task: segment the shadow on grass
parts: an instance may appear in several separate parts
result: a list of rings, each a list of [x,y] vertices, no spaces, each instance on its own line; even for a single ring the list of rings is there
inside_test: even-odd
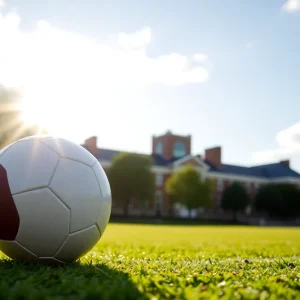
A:
[[[142,294],[132,282],[127,274],[123,272],[109,267],[103,264],[87,263],[75,263],[67,265],[42,265],[38,263],[22,263],[5,259],[0,260],[0,299],[73,299],[146,299],[146,296]]]

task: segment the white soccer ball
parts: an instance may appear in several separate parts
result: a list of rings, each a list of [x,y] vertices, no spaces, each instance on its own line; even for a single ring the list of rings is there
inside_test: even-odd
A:
[[[35,260],[49,262],[72,262],[80,258],[94,247],[104,232],[109,220],[111,211],[111,190],[106,174],[97,159],[89,152],[81,146],[64,139],[45,136],[31,136],[13,143],[0,151],[0,250],[13,259],[22,261]]]

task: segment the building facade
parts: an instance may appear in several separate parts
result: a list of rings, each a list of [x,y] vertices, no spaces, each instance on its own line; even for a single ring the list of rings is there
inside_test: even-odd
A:
[[[191,150],[192,136],[184,136],[177,135],[167,130],[165,134],[152,137],[152,153],[150,155],[153,159],[153,163],[152,170],[155,175],[155,183],[156,187],[155,196],[155,203],[146,207],[139,207],[138,203],[134,202],[130,203],[129,212],[132,215],[160,215],[164,216],[177,215],[181,212],[171,204],[164,190],[164,186],[166,181],[169,176],[187,164],[193,164],[201,174],[202,180],[213,180],[215,188],[213,192],[213,208],[217,210],[220,206],[220,200],[225,189],[229,185],[233,182],[239,182],[245,187],[250,197],[254,197],[260,186],[270,183],[291,183],[297,185],[300,189],[300,174],[291,169],[289,164],[289,160],[282,161],[275,163],[250,167],[237,166],[223,163],[222,158],[222,147],[206,148],[204,155],[192,155]],[[109,169],[113,159],[120,151],[98,148],[97,145],[97,137],[89,137],[82,146],[92,153],[98,159],[105,171]],[[122,215],[122,208],[113,203],[112,214],[118,215]]]

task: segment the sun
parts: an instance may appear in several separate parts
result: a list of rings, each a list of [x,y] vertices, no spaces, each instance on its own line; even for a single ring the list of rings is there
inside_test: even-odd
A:
[[[21,106],[22,112],[22,118],[25,124],[29,126],[37,125],[44,128],[49,129],[50,123],[50,121],[47,112],[40,107],[33,103],[28,102],[24,101]]]
[[[53,105],[55,104],[45,97],[37,97],[37,95],[32,95],[24,94],[21,103],[20,107],[22,112],[22,120],[27,127],[38,126],[39,130],[46,131],[50,134],[58,129],[59,123],[56,117],[57,113],[55,113],[55,107],[57,110],[57,105]]]
[[[88,132],[89,128],[86,124],[90,117],[84,113],[87,109],[84,103],[75,97],[69,97],[61,90],[57,89],[54,91],[46,93],[39,88],[31,90],[27,89],[23,94],[21,103],[22,119],[25,127],[37,127],[39,131],[45,131],[50,135],[63,137],[76,140],[78,135],[83,136],[82,131]],[[78,105],[75,103],[81,103]]]

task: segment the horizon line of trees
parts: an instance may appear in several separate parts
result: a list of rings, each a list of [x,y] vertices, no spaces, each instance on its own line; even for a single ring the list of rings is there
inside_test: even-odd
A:
[[[237,212],[245,211],[249,207],[256,212],[261,213],[270,218],[290,219],[300,217],[300,189],[295,185],[288,183],[269,183],[264,185],[259,188],[255,196],[251,198],[244,187],[239,183],[235,182],[224,190],[221,200],[221,208],[227,211],[231,210],[233,213],[233,220],[236,221]]]
[[[236,221],[238,212],[243,212],[250,207],[257,212],[265,214],[272,218],[295,218],[300,216],[300,191],[294,184],[282,183],[278,184],[272,183],[261,186],[257,192],[254,198],[250,197],[243,185],[237,182],[234,182],[223,191],[220,201],[220,207],[225,211],[231,211],[233,214],[233,221]],[[155,195],[155,177],[151,170],[152,160],[150,156],[131,153],[121,153],[114,158],[111,166],[107,173],[111,186],[113,198],[123,209],[124,215],[128,215],[128,206],[133,198],[143,208],[153,206]],[[213,205],[216,182],[213,180],[204,180],[201,175],[193,165],[187,164],[169,177],[166,181],[163,188],[172,204],[178,203],[184,206],[188,210],[190,218],[192,210],[200,208],[209,208]]]

